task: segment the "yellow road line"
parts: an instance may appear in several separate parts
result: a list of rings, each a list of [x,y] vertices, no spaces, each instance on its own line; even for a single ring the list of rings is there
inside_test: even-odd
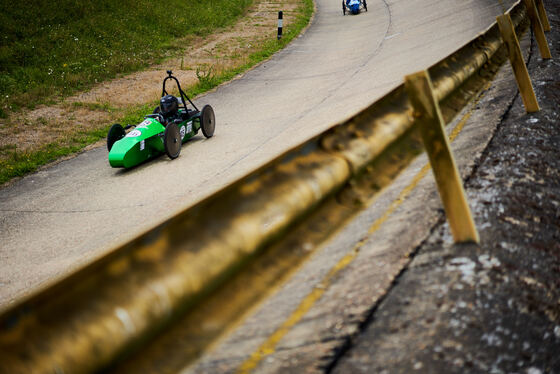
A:
[[[282,325],[242,364],[237,371],[239,373],[250,373],[259,363],[263,358],[275,352],[276,345],[290,330],[296,323],[298,323],[309,310],[322,296],[325,292],[334,276],[341,270],[348,266],[353,261],[357,254],[359,249],[366,240],[362,240],[354,249],[340,260],[329,272],[323,279],[303,300],[296,309]]]
[[[274,353],[277,345],[280,341],[291,329],[294,325],[298,323],[316,302],[321,298],[328,288],[333,278],[343,269],[350,265],[356,257],[361,247],[367,242],[367,238],[362,238],[354,247],[351,252],[346,255],[336,264],[313,290],[305,297],[294,311],[274,333],[238,368],[237,373],[243,374],[252,372],[257,366],[263,358]],[[396,209],[401,205],[430,169],[430,165],[426,164],[422,168],[414,177],[409,185],[404,188],[396,199],[391,204],[380,218],[373,223],[368,230],[368,236],[377,231]],[[464,115],[460,121],[455,127],[449,136],[451,142],[454,140],[462,130],[464,126],[472,114],[472,112],[483,95],[480,95],[474,102],[470,111]]]

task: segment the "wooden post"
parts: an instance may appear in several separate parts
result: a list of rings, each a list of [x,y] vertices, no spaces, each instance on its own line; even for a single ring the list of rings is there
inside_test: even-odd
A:
[[[510,15],[506,14],[497,17],[497,22],[503,39],[507,47],[510,61],[525,108],[527,112],[535,112],[540,110],[533,88],[521,51],[519,44]]]
[[[479,237],[466,198],[462,183],[444,128],[444,124],[439,105],[433,93],[433,88],[431,80],[427,71],[423,71],[405,77],[405,86],[417,118],[425,147],[429,157],[438,188],[455,242],[479,242]]]
[[[545,32],[551,31],[551,28],[547,15],[544,5],[543,0],[537,0],[536,3],[538,9],[539,15],[543,28]]]
[[[545,36],[543,26],[540,19],[534,0],[523,0],[527,10],[531,23],[532,27],[541,55],[542,59],[548,59],[552,58],[548,43]]]

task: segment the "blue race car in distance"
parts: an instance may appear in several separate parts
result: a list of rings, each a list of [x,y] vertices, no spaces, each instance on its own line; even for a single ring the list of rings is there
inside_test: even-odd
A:
[[[347,11],[352,14],[359,14],[362,8],[363,9],[367,12],[367,5],[366,0],[342,0],[342,5],[343,15],[345,15]]]

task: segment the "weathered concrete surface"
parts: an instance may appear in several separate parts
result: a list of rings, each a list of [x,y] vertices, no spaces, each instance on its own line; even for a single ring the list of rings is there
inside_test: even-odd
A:
[[[239,79],[197,100],[199,106],[209,103],[215,108],[217,125],[215,137],[205,140],[200,135],[184,147],[181,157],[172,161],[164,156],[129,171],[115,170],[108,166],[106,149],[101,147],[31,175],[0,191],[0,305],[4,306],[54,278],[65,275],[73,269],[104,254],[118,244],[135,236],[273,158],[280,153],[353,114],[401,82],[405,74],[424,68],[452,52],[490,24],[501,7],[495,0],[372,0],[368,2],[369,11],[358,16],[343,16],[340,1],[318,0],[316,17],[308,32],[270,60]]]
[[[560,90],[560,16],[560,4],[548,0],[547,5],[553,30],[548,36],[555,61],[541,61],[535,46],[530,64],[531,75],[542,110],[534,114],[525,114],[519,96],[502,121],[497,132],[466,187],[481,236],[481,245],[451,245],[447,225],[439,225],[426,243],[419,247],[415,257],[380,304],[375,306],[359,333],[352,337],[334,365],[334,373],[533,373],[560,373]]]
[[[558,269],[560,206],[558,103],[558,65],[557,61],[541,62],[533,53],[531,71],[543,111],[532,115],[524,114],[509,65],[504,66],[491,87],[456,119],[452,127],[466,121],[463,129],[452,145],[462,176],[469,179],[467,192],[482,239],[481,246],[453,246],[431,175],[424,177],[387,218],[385,214],[407,187],[413,185],[427,158],[420,157],[365,211],[311,258],[276,294],[265,302],[234,331],[185,372],[234,372],[268,342],[278,341],[259,354],[255,373],[384,372],[516,372],[523,373],[558,372],[560,343]],[[308,310],[301,302],[319,288],[325,288],[324,293]],[[334,275],[328,273],[354,248],[356,256]],[[550,35],[554,53],[559,53],[556,33]],[[523,41],[525,51],[529,49],[530,39],[528,35]],[[293,317],[297,322],[284,329]],[[551,13],[558,14],[558,7],[552,7]],[[372,233],[380,219],[383,223]]]

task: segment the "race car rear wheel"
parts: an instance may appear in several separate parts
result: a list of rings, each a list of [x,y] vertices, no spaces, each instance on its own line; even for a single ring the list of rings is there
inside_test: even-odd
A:
[[[178,157],[180,153],[181,149],[182,141],[179,128],[176,124],[171,123],[166,126],[164,134],[164,147],[165,151],[169,158],[174,159]]]
[[[113,124],[108,133],[107,138],[107,145],[108,151],[110,151],[115,142],[121,139],[125,136],[125,131],[123,127],[119,124]]]
[[[203,134],[207,139],[213,136],[215,129],[215,117],[213,109],[210,105],[205,105],[202,110],[201,115],[201,127]]]

